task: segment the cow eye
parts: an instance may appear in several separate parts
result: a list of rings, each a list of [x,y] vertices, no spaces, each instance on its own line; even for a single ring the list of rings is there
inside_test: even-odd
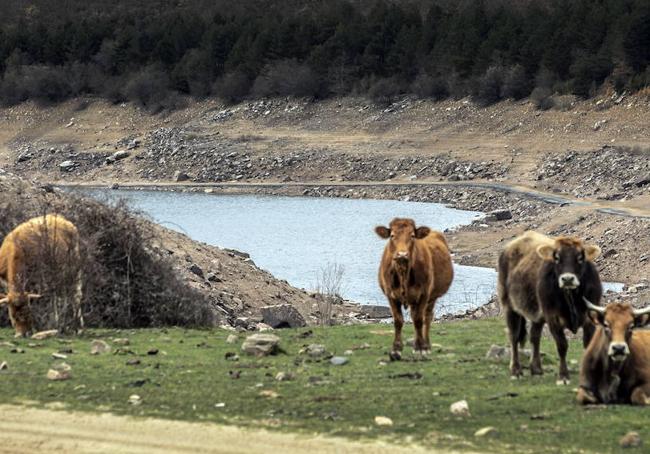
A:
[[[553,257],[555,262],[558,263],[560,262],[560,257],[558,252],[554,252]]]
[[[578,264],[582,264],[584,261],[584,256],[583,254],[579,254],[577,258],[577,260]]]

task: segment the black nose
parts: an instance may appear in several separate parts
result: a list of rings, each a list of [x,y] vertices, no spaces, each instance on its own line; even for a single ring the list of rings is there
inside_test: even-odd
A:
[[[612,351],[614,354],[615,355],[621,355],[625,354],[625,345],[613,345],[612,347]]]
[[[572,283],[574,279],[572,276],[563,276],[562,279],[564,283]]]

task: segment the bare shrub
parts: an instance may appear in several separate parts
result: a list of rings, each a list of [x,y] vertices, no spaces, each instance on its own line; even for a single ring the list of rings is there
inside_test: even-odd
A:
[[[150,66],[132,75],[124,88],[124,94],[126,98],[139,104],[153,111],[159,110],[164,104],[169,95],[170,81],[168,75],[160,69]]]
[[[45,250],[35,258],[33,277],[35,288],[29,290],[41,293],[44,297],[31,306],[38,329],[55,328],[68,330],[70,323],[68,289],[70,279],[76,278],[76,271],[82,268],[83,282],[83,315],[87,326],[129,328],[159,326],[208,326],[213,324],[214,318],[208,299],[181,281],[169,260],[159,251],[157,235],[152,225],[140,219],[123,203],[108,205],[76,195],[34,197],[18,189],[14,192],[3,190],[0,205],[0,240],[17,225],[33,217],[47,213],[59,213],[76,225],[82,238],[78,268],[73,261],[64,261]],[[6,311],[1,311],[0,321],[7,325]],[[56,307],[59,314],[58,323],[52,315]]]
[[[307,65],[301,64],[294,60],[284,60],[268,65],[262,73],[255,81],[252,90],[253,94],[258,97],[281,96],[314,97],[318,95],[320,91],[320,82],[318,77]]]
[[[449,95],[449,89],[445,80],[441,77],[435,77],[425,73],[420,73],[411,85],[411,91],[419,97],[426,98],[430,98],[434,100],[441,100],[447,98]]]
[[[544,110],[548,110],[552,108],[554,104],[553,102],[552,93],[551,89],[546,87],[537,87],[532,91],[530,98],[534,105],[539,109]]]
[[[373,101],[380,104],[391,104],[402,92],[401,87],[397,80],[393,78],[382,78],[371,83],[367,93],[368,97]]]
[[[337,302],[342,300],[340,295],[342,288],[343,278],[345,270],[343,265],[336,263],[329,263],[322,267],[317,278],[316,289],[318,296],[317,300],[318,304],[319,322],[322,326],[327,326],[332,325],[332,321],[333,305]]]
[[[475,88],[474,97],[475,101],[482,105],[486,106],[498,102],[501,98],[501,88],[503,84],[505,76],[505,72],[503,68],[499,66],[494,66],[489,68],[483,76],[479,79]]]
[[[530,85],[529,80],[524,69],[521,65],[515,65],[506,72],[501,89],[501,96],[504,98],[509,98],[517,100],[524,98],[530,94]]]
[[[244,99],[249,94],[251,87],[251,82],[248,76],[244,72],[236,71],[224,75],[215,82],[212,87],[212,93],[223,101],[229,103],[235,103]]]

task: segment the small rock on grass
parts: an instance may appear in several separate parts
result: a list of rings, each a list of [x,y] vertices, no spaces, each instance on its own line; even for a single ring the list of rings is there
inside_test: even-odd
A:
[[[227,337],[226,342],[226,343],[231,344],[235,344],[238,340],[239,339],[237,335],[231,334]]]
[[[138,395],[134,394],[129,397],[128,402],[132,405],[141,405],[142,403],[142,398]]]
[[[248,336],[242,345],[241,349],[248,354],[258,356],[258,357],[276,354],[279,350],[279,345],[280,339],[278,336],[271,334],[253,334],[255,335]]]
[[[350,360],[346,357],[342,357],[336,356],[331,358],[330,363],[335,366],[341,366],[347,364],[349,361]]]
[[[131,359],[126,362],[126,365],[131,366],[133,366],[141,364],[141,361],[138,359]]]
[[[465,416],[470,416],[470,413],[468,404],[466,400],[462,400],[452,404],[451,403],[450,410],[453,415],[467,417]]]
[[[619,445],[623,448],[629,448],[641,446],[642,440],[638,432],[630,431],[619,440]]]
[[[67,380],[71,378],[70,368],[67,364],[63,363],[60,365],[54,367],[56,368],[49,369],[47,373],[47,379],[54,381],[60,381]]]
[[[271,398],[271,399],[275,399],[279,397],[279,394],[276,392],[272,390],[263,390],[258,394],[262,397]]]
[[[275,377],[275,380],[280,381],[289,381],[294,380],[295,376],[293,373],[289,372],[278,372]]]
[[[55,359],[67,359],[67,355],[60,353],[52,353],[52,357]]]
[[[105,353],[110,352],[111,348],[110,347],[105,341],[101,340],[93,340],[91,344],[91,355],[96,355]]]
[[[497,430],[495,427],[489,426],[488,427],[484,427],[476,431],[474,434],[475,437],[482,437],[493,436],[497,434]]]
[[[5,361],[4,361],[0,363],[0,370],[4,370],[8,369],[8,363]]]
[[[155,348],[152,348],[147,351],[147,355],[153,356],[158,354],[159,353],[159,349]]]
[[[57,330],[46,330],[48,331],[44,331],[38,332],[32,335],[32,339],[38,340],[42,340],[59,335]]]
[[[130,340],[127,338],[115,338],[114,340],[113,338],[113,343],[117,345],[127,346],[130,345]]]
[[[375,416],[374,421],[377,426],[384,427],[388,427],[393,426],[393,422],[390,418],[383,416]]]

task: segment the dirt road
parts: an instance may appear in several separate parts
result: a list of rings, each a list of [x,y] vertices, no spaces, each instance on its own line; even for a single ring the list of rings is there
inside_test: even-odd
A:
[[[221,425],[150,419],[139,419],[108,414],[76,413],[3,405],[0,409],[2,428],[0,432],[0,453],[25,453],[42,452],[134,454],[143,453],[268,453],[272,452],[293,453],[374,453],[389,452],[393,454],[435,452],[451,454],[451,451],[431,451],[418,446],[394,445],[381,441],[369,443],[355,442],[338,438],[277,433],[264,430],[253,430]]]

